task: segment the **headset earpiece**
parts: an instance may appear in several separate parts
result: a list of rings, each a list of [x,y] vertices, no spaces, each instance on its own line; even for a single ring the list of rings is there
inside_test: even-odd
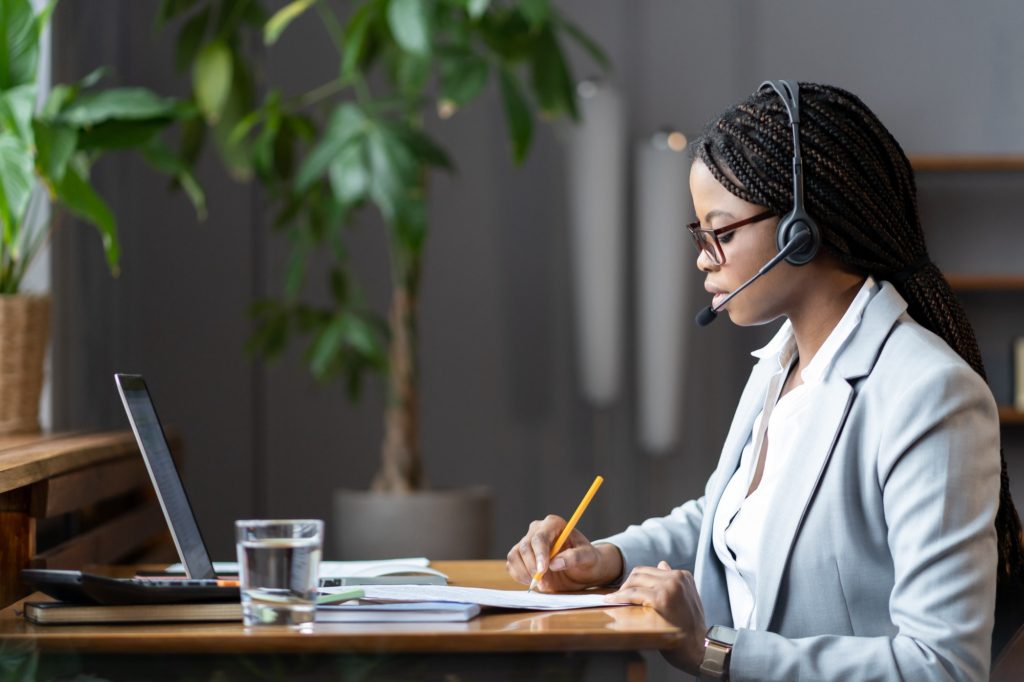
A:
[[[821,241],[820,231],[815,222],[805,211],[803,205],[803,186],[802,163],[799,136],[799,84],[795,81],[765,81],[757,90],[770,86],[781,98],[788,113],[793,135],[793,209],[779,220],[776,236],[777,247],[780,251],[803,231],[809,233],[810,239],[801,247],[786,257],[786,262],[796,266],[803,265],[811,261],[818,252]]]
[[[814,221],[804,212],[791,211],[781,218],[778,225],[776,235],[777,247],[780,252],[785,246],[802,232],[810,233],[810,239],[801,247],[785,258],[786,262],[796,266],[804,265],[811,261],[817,253],[821,242],[819,229]]]

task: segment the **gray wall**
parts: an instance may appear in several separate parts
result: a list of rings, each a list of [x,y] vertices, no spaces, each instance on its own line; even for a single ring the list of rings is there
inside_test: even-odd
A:
[[[596,537],[700,493],[717,455],[755,349],[774,329],[737,330],[724,321],[695,333],[703,362],[688,362],[687,412],[680,415],[684,444],[665,458],[650,458],[633,444],[632,385],[612,408],[593,410],[579,398],[574,374],[562,153],[555,130],[540,127],[530,160],[519,170],[509,162],[498,100],[491,91],[482,102],[431,128],[450,149],[460,171],[433,184],[421,327],[423,449],[429,478],[436,487],[486,482],[497,493],[495,558],[519,537],[529,520],[549,512],[567,513],[597,471],[608,479],[582,530]],[[305,373],[297,350],[269,368],[253,363],[242,353],[251,325],[245,310],[254,297],[279,290],[286,245],[269,231],[267,211],[253,188],[231,183],[212,155],[201,166],[211,210],[207,224],[198,225],[187,203],[131,156],[104,162],[97,170],[101,188],[120,218],[125,273],[115,281],[106,273],[95,234],[67,220],[55,239],[55,418],[58,428],[126,427],[109,374],[118,369],[145,373],[165,422],[178,430],[186,445],[186,485],[215,556],[231,557],[231,520],[252,515],[328,517],[332,490],[365,487],[374,472],[381,433],[381,389],[374,384],[360,405],[349,405],[338,385],[317,386]],[[633,139],[669,122],[689,132],[771,76],[836,83],[861,95],[910,152],[1024,152],[1023,4],[1004,0],[967,3],[937,0],[836,2],[804,1],[744,2],[576,0],[558,3],[606,46],[616,66],[615,78],[628,96]],[[946,267],[1020,271],[1024,235],[1019,226],[1024,175],[922,177],[921,206],[936,260]],[[115,80],[181,94],[186,84],[170,67],[171,35],[151,30],[155,3],[79,0],[58,6],[55,81],[68,80],[104,63],[115,65]],[[1024,334],[1020,294],[970,294],[968,312],[984,333],[982,342],[997,399],[1009,400],[1009,338]],[[300,20],[276,49],[264,57],[268,82],[301,87],[328,78],[336,60],[315,18]],[[373,220],[352,233],[354,252],[372,300],[383,307],[388,296],[383,236]],[[1019,499],[1024,500],[1023,427],[1007,427],[1006,441]],[[690,303],[693,311],[706,304],[702,294]],[[578,76],[593,69],[581,58]]]

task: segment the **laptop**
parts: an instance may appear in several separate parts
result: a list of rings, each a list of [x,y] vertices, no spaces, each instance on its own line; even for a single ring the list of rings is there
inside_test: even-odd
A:
[[[174,463],[158,416],[144,380],[140,375],[115,374],[115,382],[178,554],[184,568],[185,579],[140,577],[128,579],[116,579],[75,571],[40,569],[26,569],[21,572],[21,580],[62,601],[105,604],[162,603],[239,600],[237,581],[223,581],[218,579],[180,477]]]

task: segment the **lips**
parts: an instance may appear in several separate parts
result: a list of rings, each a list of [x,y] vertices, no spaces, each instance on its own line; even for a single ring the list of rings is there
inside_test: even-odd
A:
[[[712,307],[717,307],[722,300],[728,295],[728,292],[722,290],[707,283],[705,283],[705,289],[708,293],[713,294]]]

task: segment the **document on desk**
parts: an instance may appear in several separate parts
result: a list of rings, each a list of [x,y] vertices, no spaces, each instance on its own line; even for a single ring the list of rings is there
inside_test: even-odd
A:
[[[478,604],[482,606],[530,610],[559,610],[614,606],[623,604],[605,603],[603,594],[553,594],[534,592],[529,592],[525,589],[519,590],[505,590],[452,586],[430,585],[368,585],[363,587],[365,600],[414,602],[423,601],[442,601]],[[322,588],[320,592],[329,593],[333,590],[346,588]]]
[[[429,567],[429,560],[424,557],[405,558],[367,561],[321,561],[319,572],[319,578],[329,578],[359,576],[374,576],[389,575],[397,572],[426,574],[442,576],[445,575]],[[233,575],[238,573],[238,564],[234,562],[213,562],[214,571],[219,575]],[[184,568],[180,562],[169,566],[165,569],[165,573],[176,574],[184,574]]]

